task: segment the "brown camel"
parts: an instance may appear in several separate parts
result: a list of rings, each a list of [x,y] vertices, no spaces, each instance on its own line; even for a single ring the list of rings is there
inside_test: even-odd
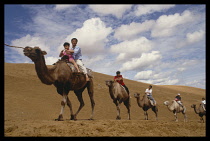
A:
[[[65,104],[67,104],[70,109],[71,116],[70,120],[76,120],[76,117],[79,112],[83,107],[84,106],[84,102],[82,96],[82,92],[83,92],[85,88],[87,88],[91,103],[92,109],[92,113],[90,119],[93,119],[94,111],[94,106],[95,104],[93,96],[94,93],[93,88],[93,82],[91,78],[90,77],[90,81],[86,81],[86,76],[82,73],[74,73],[67,64],[64,60],[60,60],[54,64],[56,65],[51,68],[48,68],[45,63],[45,60],[44,55],[47,54],[44,50],[43,52],[39,47],[33,47],[35,48],[29,47],[25,47],[23,51],[25,56],[29,57],[34,63],[35,65],[35,69],[39,78],[41,82],[47,85],[51,85],[53,84],[57,89],[58,95],[59,93],[62,97],[61,106],[61,111],[59,115],[57,120],[59,121],[63,120],[63,115]],[[80,103],[80,105],[76,113],[74,115],[73,112],[72,105],[69,98],[68,97],[68,92],[72,90],[73,90],[77,97]]]
[[[184,122],[188,121],[187,120],[186,111],[186,107],[185,106],[181,107],[174,99],[172,102],[173,103],[169,105],[169,102],[167,101],[164,102],[164,106],[165,104],[168,108],[170,112],[171,111],[174,113],[175,121],[178,122],[177,113],[183,112],[182,113],[184,116]]]
[[[205,115],[206,117],[206,111],[204,110],[202,105],[200,103],[200,105],[197,109],[195,104],[194,103],[192,106],[191,104],[191,108],[194,108],[195,113],[199,115],[200,117],[200,121],[203,122],[204,122],[203,116]]]
[[[117,108],[117,115],[116,119],[119,120],[121,119],[120,114],[120,106],[122,102],[123,102],[126,107],[128,111],[128,118],[130,121],[130,98],[127,92],[123,86],[122,86],[117,82],[115,82],[111,80],[106,80],[108,81],[105,81],[107,86],[109,87],[109,92],[111,97]]]
[[[157,106],[153,106],[150,101],[147,97],[147,94],[144,95],[141,101],[140,98],[140,93],[135,93],[134,96],[137,100],[137,102],[138,106],[142,108],[144,111],[145,120],[148,120],[148,115],[147,110],[151,108],[153,112],[154,112],[156,116],[156,120],[158,120],[158,114],[157,116],[158,110]]]

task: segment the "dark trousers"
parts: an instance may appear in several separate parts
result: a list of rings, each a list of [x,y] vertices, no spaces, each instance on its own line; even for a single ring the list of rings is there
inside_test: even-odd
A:
[[[122,85],[126,90],[129,96],[129,91],[126,85]]]

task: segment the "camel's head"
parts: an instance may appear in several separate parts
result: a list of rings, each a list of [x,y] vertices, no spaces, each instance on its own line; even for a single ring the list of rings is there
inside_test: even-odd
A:
[[[167,106],[169,103],[168,101],[165,101],[164,104],[165,105]]]
[[[137,98],[141,97],[140,96],[140,93],[134,93],[134,97]]]
[[[39,57],[40,57],[47,54],[46,51],[42,51],[39,47],[33,47],[35,48],[31,47],[25,47],[23,51],[25,56],[29,57],[34,63]]]
[[[115,82],[111,80],[110,80],[106,80],[105,82],[108,87],[109,87]]]
[[[192,103],[191,108],[195,108],[195,106],[197,105],[193,104]]]

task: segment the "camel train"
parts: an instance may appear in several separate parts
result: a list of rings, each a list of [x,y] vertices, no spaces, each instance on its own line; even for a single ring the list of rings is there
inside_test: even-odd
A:
[[[94,98],[93,78],[89,76],[89,81],[87,81],[84,73],[78,73],[74,67],[74,65],[70,65],[71,67],[68,66],[65,59],[61,59],[56,62],[53,67],[49,68],[46,66],[44,57],[47,53],[43,51],[38,47],[25,47],[23,50],[25,56],[29,57],[33,61],[35,65],[35,69],[39,79],[41,80],[41,82],[47,85],[53,85],[57,88],[57,93],[62,96],[61,105],[61,111],[56,120],[60,121],[64,120],[63,117],[64,108],[66,103],[70,110],[70,120],[77,120],[77,116],[80,111],[84,106],[84,103],[82,95],[83,91],[87,88],[90,99],[92,111],[89,119],[93,121],[95,103]],[[122,102],[123,102],[128,112],[128,120],[131,120],[130,113],[130,97],[128,93],[125,88],[121,86],[118,82],[115,82],[111,80],[107,80],[105,83],[108,87],[109,93],[111,98],[116,106],[117,110],[117,115],[116,119],[119,120],[121,119],[120,114],[120,106]],[[146,93],[141,100],[140,98],[140,94],[135,92],[134,97],[136,98],[138,106],[143,109],[145,118],[145,120],[148,120],[148,115],[147,110],[150,109],[154,112],[157,120],[158,120],[158,110],[157,106],[152,103],[150,99],[148,99]],[[164,105],[166,105],[168,109],[174,113],[175,121],[178,121],[177,114],[181,112],[184,116],[184,121],[188,120],[187,119],[186,114],[186,106],[181,107],[176,101],[172,101],[170,105],[168,101],[164,101]],[[70,100],[68,96],[69,91],[74,91],[77,98],[80,103],[79,107],[75,114],[73,112],[72,105]],[[194,108],[195,113],[199,115],[202,122],[204,122],[203,117],[206,113],[201,106],[197,109],[195,103],[190,107]]]

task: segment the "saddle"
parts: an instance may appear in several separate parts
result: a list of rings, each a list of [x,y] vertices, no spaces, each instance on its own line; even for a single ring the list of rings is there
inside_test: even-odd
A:
[[[150,102],[152,106],[156,106],[156,102],[154,99],[155,102],[154,102],[150,99],[148,98],[150,97],[147,97]]]
[[[85,73],[78,73],[77,70],[73,64],[69,62],[67,62],[67,64],[73,72],[74,73],[80,75],[78,74],[83,74]],[[93,71],[91,69],[87,68],[86,67],[87,71],[87,76],[88,74],[89,78],[93,78],[94,76],[93,75]],[[82,67],[78,65],[78,67],[80,71],[81,72],[83,72],[81,68]]]

